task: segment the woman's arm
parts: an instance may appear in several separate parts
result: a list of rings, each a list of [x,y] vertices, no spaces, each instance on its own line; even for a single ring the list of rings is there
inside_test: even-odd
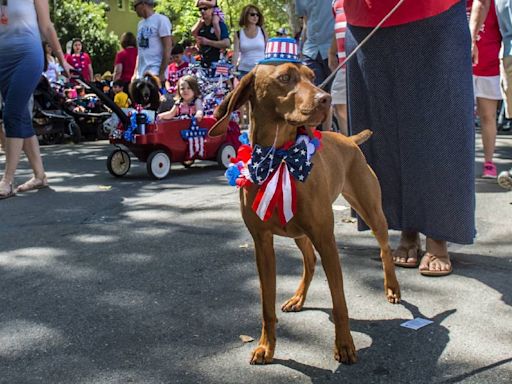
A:
[[[114,66],[113,79],[113,81],[119,80],[121,77],[123,67],[122,63],[119,63]]]
[[[48,0],[34,0],[34,5],[36,10],[38,22],[39,29],[43,39],[49,43],[52,49],[63,69],[66,76],[69,77],[70,75],[69,71],[72,69],[71,65],[66,61],[54,27],[51,21],[49,13],[49,9]]]

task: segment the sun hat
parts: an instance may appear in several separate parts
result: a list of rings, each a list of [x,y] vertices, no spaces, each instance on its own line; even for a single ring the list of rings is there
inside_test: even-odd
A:
[[[102,78],[104,80],[112,80],[113,76],[111,72],[107,70],[103,73]]]
[[[296,42],[293,38],[283,37],[276,37],[268,39],[266,46],[264,59],[258,62],[258,64],[283,63],[282,62],[302,63],[301,62],[298,57],[298,47]]]

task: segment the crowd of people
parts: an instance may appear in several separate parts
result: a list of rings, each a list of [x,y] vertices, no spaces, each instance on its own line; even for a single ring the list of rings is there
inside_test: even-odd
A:
[[[508,118],[512,117],[512,0],[426,0],[419,2],[391,0],[376,2],[352,0],[295,0],[296,12],[302,23],[300,42],[302,62],[314,71],[314,83],[320,85],[336,70],[331,89],[333,110],[342,134],[357,133],[371,126],[375,136],[361,148],[381,183],[383,207],[390,228],[401,231],[401,240],[394,253],[395,264],[405,267],[418,267],[422,275],[448,275],[452,270],[447,242],[471,244],[475,236],[474,122],[474,96],[481,127],[484,156],[482,178],[497,178],[501,186],[512,189],[512,171],[504,171],[499,176],[493,160],[496,135],[496,111],[502,98]],[[130,105],[128,84],[148,72],[159,78],[163,93],[174,95],[175,105],[157,116],[162,120],[187,115],[200,120],[203,116],[202,96],[195,78],[185,74],[188,67],[198,62],[208,70],[224,59],[223,55],[233,42],[232,63],[240,80],[264,58],[268,35],[264,25],[264,13],[257,5],[247,4],[241,11],[237,30],[230,34],[222,11],[215,0],[197,0],[196,5],[200,16],[190,32],[194,40],[176,44],[172,37],[172,24],[166,16],[156,13],[154,0],[134,0],[133,7],[140,19],[136,35],[128,32],[121,36],[121,49],[116,56],[112,72],[94,75],[92,62],[81,39],[74,39],[67,54],[63,53],[48,14],[48,0],[9,2],[7,12],[13,16],[0,26],[0,56],[9,58],[0,60],[0,88],[5,105],[3,109],[6,162],[0,185],[0,199],[11,197],[16,193],[48,186],[27,106],[44,66],[44,74],[53,81],[59,78],[59,69],[67,76],[72,68],[87,81],[94,81],[111,95],[118,106],[125,108]],[[33,178],[15,188],[14,175],[22,149],[26,153],[34,172]],[[352,51],[364,40],[366,45],[348,63],[338,68]],[[271,34],[285,39],[289,35],[285,27]],[[12,26],[23,25],[23,35]],[[359,229],[367,229],[366,223],[360,220]],[[323,129],[330,129],[332,122],[328,119]],[[420,234],[425,236],[425,253],[423,249]],[[366,43],[365,38],[379,28]],[[41,37],[46,41],[42,52]]]

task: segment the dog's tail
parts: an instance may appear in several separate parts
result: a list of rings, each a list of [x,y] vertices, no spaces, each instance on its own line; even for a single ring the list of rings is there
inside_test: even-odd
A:
[[[369,139],[372,135],[373,133],[371,130],[367,129],[366,129],[355,135],[350,136],[349,138],[354,141],[357,145],[359,145],[363,143]]]

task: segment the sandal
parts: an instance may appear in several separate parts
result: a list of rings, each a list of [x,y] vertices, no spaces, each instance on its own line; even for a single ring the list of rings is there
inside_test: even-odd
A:
[[[42,179],[34,177],[19,186],[16,190],[16,192],[24,192],[46,188],[49,186],[46,176],[42,178]]]
[[[419,266],[421,255],[422,257],[422,252],[421,248],[419,244],[411,244],[407,246],[401,245],[400,244],[393,254],[394,264],[401,267],[408,268],[416,268]],[[396,259],[404,258],[396,256],[397,251],[406,255],[406,261],[396,261]],[[408,259],[417,259],[412,262],[407,262]]]
[[[5,190],[0,192],[0,200],[15,196],[15,190],[12,183],[10,183],[6,185],[8,185],[8,189]]]
[[[425,276],[444,276],[448,275],[452,273],[452,266],[448,255],[441,256],[432,254],[428,252],[426,252],[421,261],[421,265],[427,266],[422,269],[420,265],[420,273]],[[430,264],[436,261],[442,262],[446,265],[450,265],[448,270],[442,269],[444,270],[434,270],[430,269]]]

